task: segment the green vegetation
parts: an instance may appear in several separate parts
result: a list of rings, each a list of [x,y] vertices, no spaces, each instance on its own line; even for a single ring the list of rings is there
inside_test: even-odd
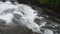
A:
[[[60,7],[60,0],[31,0],[34,2],[45,5],[51,8],[58,9],[60,8],[59,5]]]
[[[53,12],[52,12],[53,16],[57,17],[58,19],[60,19],[60,0],[31,0],[32,2],[37,3],[39,6],[41,6],[45,8],[46,7],[46,8],[52,8],[53,9]],[[54,13],[54,14],[53,13]]]

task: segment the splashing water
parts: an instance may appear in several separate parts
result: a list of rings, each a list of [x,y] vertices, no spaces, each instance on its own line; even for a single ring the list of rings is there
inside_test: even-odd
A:
[[[35,16],[37,15],[37,11],[32,9],[30,6],[24,4],[20,4],[14,5],[10,3],[12,2],[9,1],[5,2],[4,2],[0,4],[0,19],[5,20],[6,21],[6,25],[10,25],[13,24],[13,19],[18,22],[15,22],[30,29],[34,32],[41,33],[40,28],[46,24],[45,22],[43,25],[39,25],[36,23],[34,21],[35,18],[39,18]],[[35,14],[35,12],[36,12],[36,13]],[[17,15],[16,16],[16,14],[17,14]]]

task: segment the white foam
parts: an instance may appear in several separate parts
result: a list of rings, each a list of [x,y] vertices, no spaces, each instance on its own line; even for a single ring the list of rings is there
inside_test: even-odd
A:
[[[9,2],[5,2],[7,3],[0,4],[0,13],[4,12],[2,11],[6,12],[3,10],[13,9],[11,8],[16,9],[12,12],[14,13],[9,13],[2,15],[0,15],[0,19],[4,19],[6,22],[8,24],[12,22],[12,18],[13,18],[15,13],[21,15],[22,16],[21,19],[18,20],[20,25],[24,25],[26,27],[30,29],[34,32],[41,33],[40,28],[40,26],[34,22],[35,16],[36,18],[37,13],[33,13],[36,11],[34,10],[29,6],[24,4],[20,4],[14,5]]]

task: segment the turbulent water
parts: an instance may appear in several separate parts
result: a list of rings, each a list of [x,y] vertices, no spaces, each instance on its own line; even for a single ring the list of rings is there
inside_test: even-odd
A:
[[[44,34],[54,34],[52,30],[49,29],[46,29],[46,28],[45,29],[41,27],[47,26],[47,24],[48,23],[47,20],[44,17],[41,16],[37,16],[38,15],[38,11],[37,10],[33,10],[32,7],[29,6],[24,4],[19,4],[19,3],[16,3],[16,5],[12,4],[10,1],[6,1],[6,2],[0,2],[0,23],[1,25],[0,25],[0,29],[10,29],[13,28],[18,25],[22,26],[22,27],[27,27],[28,29],[31,29],[33,32],[36,32],[36,33],[44,33]],[[55,26],[54,23],[51,25],[49,24],[49,26],[52,26],[53,27]],[[56,28],[58,25],[56,25]],[[52,26],[53,24],[54,26]],[[43,30],[43,31],[40,30]],[[47,16],[48,17],[48,16]],[[36,19],[36,20],[35,19]],[[38,20],[39,20],[39,21]],[[38,22],[37,22],[38,21]],[[49,28],[49,27],[48,28]],[[44,32],[43,32],[44,31]]]

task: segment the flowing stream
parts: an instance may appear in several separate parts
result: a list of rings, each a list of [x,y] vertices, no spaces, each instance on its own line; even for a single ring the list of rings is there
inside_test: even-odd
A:
[[[47,15],[45,15],[41,12],[43,11],[34,10],[31,6],[24,4],[20,4],[16,2],[14,3],[16,4],[13,4],[9,1],[5,1],[7,2],[0,2],[0,26],[1,32],[2,34],[3,30],[7,30],[3,32],[5,33],[3,34],[7,33],[8,30],[11,30],[10,33],[12,30],[11,29],[15,28],[16,27],[17,29],[17,26],[22,26],[24,29],[26,27],[27,28],[31,30],[33,31],[31,32],[34,32],[42,34],[60,34],[57,32],[59,32],[58,28],[59,30],[59,24],[56,23],[52,21],[51,22],[48,18],[50,17]],[[20,28],[22,27],[18,28],[18,29],[22,29]],[[43,17],[43,15],[44,15],[44,16]],[[26,30],[27,30],[27,29],[26,28]],[[12,31],[12,33],[13,33],[13,32]]]

